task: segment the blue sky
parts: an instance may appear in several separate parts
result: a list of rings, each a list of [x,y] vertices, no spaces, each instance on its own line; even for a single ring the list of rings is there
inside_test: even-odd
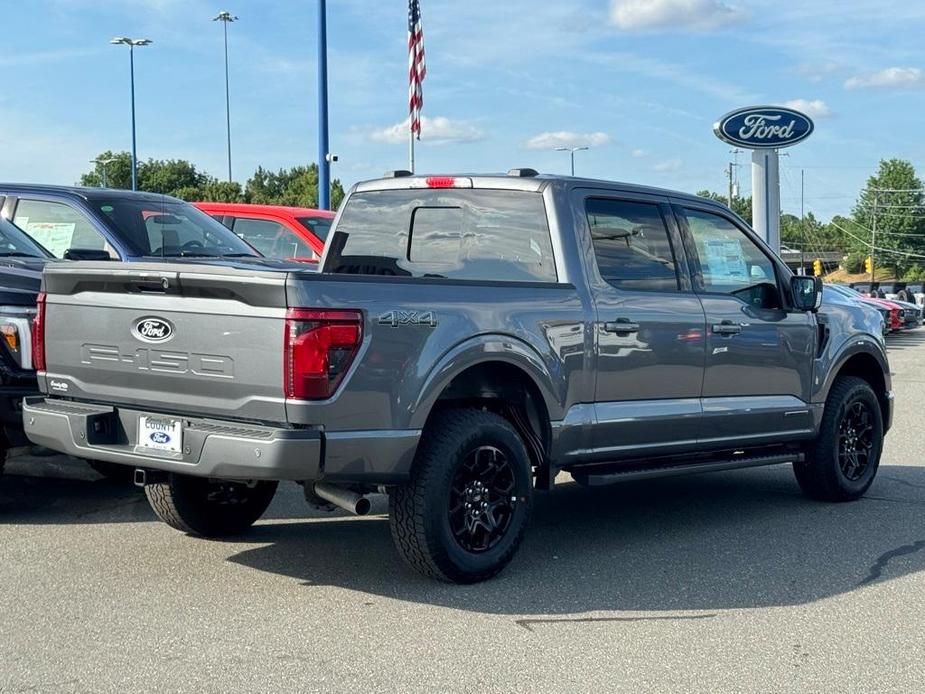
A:
[[[567,172],[568,158],[553,146],[589,144],[593,149],[576,155],[579,174],[693,191],[704,187],[724,191],[729,147],[712,136],[712,124],[723,112],[754,103],[795,103],[816,119],[817,132],[782,159],[783,208],[798,211],[800,168],[805,168],[807,209],[826,217],[846,211],[880,157],[903,156],[925,170],[925,51],[925,2],[805,0],[772,4],[755,0],[421,0],[427,56],[423,139],[418,148],[418,171],[495,171],[526,165],[548,172]],[[317,123],[315,94],[316,4],[314,0],[229,0],[227,5],[196,0],[32,0],[5,4],[0,69],[6,81],[0,97],[0,179],[74,183],[98,151],[130,149],[127,48],[108,45],[111,36],[149,37],[155,43],[136,52],[139,158],[187,158],[219,178],[225,172],[223,75],[221,27],[209,19],[225,8],[241,18],[230,27],[234,176],[243,182],[259,163],[271,169],[315,160]],[[333,172],[347,184],[407,165],[407,144],[399,125],[407,111],[406,1],[402,0],[328,0],[331,149],[341,157]],[[747,165],[739,171],[743,192],[748,192],[751,174]]]

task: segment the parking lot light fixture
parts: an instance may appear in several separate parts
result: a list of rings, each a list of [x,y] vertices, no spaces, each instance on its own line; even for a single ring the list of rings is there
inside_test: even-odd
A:
[[[578,147],[557,147],[555,151],[564,151],[570,153],[571,171],[571,176],[575,176],[575,155],[574,157],[576,151],[584,151],[590,148],[587,146],[582,146]]]
[[[131,171],[132,191],[137,190],[137,162],[136,139],[135,110],[134,67],[134,48],[146,46],[151,44],[152,40],[145,38],[114,37],[110,41],[111,44],[118,45],[126,45],[129,47],[130,59],[130,83],[131,105],[131,126],[132,136]]]
[[[102,188],[108,188],[107,171],[107,165],[115,161],[115,158],[98,158],[89,161],[91,162],[100,165],[102,173]]]
[[[227,11],[222,11],[211,21],[221,21],[223,25],[224,39],[224,56],[225,78],[226,114],[227,151],[228,167],[228,181],[232,183],[231,142],[230,119],[229,65],[228,60],[228,24],[238,20],[238,17],[233,15]]]

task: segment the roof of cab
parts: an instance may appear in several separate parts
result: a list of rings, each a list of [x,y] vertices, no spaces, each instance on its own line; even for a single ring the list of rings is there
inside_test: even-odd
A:
[[[354,185],[354,191],[362,192],[366,191],[417,188],[427,188],[426,179],[435,177],[466,178],[471,180],[473,189],[484,188],[533,192],[539,192],[551,185],[559,185],[569,188],[600,188],[684,199],[721,206],[719,202],[683,192],[643,185],[599,179],[576,177],[552,174],[516,175],[513,171],[526,171],[528,170],[512,170],[511,174],[496,173],[490,174],[459,173],[453,174],[424,174],[391,176],[361,182]]]
[[[170,202],[183,202],[177,198],[171,196],[155,193],[120,189],[24,183],[0,183],[0,195],[7,194],[38,194],[59,195],[77,197],[87,200],[103,199],[110,200],[117,198],[131,198],[149,201]]]

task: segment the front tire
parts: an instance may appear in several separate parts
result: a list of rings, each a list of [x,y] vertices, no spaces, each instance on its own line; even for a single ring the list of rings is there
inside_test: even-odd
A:
[[[411,478],[407,483],[393,490],[389,497],[390,526],[395,545],[405,562],[423,575],[447,582],[473,583],[493,577],[511,561],[521,542],[530,516],[532,481],[529,457],[520,436],[507,420],[493,413],[470,409],[438,412],[427,425],[417,453]]]
[[[808,448],[806,460],[793,466],[796,479],[803,492],[812,499],[835,502],[853,501],[864,495],[874,481],[882,452],[884,429],[881,410],[876,394],[867,382],[857,377],[839,377],[833,385],[828,396],[819,433],[814,443]]]
[[[192,535],[209,538],[222,537],[242,534],[260,518],[274,497],[278,484],[274,481],[259,481],[250,485],[243,483],[195,477],[173,473],[169,473],[165,481],[145,485],[145,493],[152,508],[158,517],[169,526]]]

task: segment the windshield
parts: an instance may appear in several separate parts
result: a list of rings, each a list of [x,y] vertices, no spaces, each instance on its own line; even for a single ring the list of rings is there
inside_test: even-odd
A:
[[[141,256],[181,257],[259,256],[258,252],[219,222],[187,203],[173,200],[157,201],[126,197],[107,200],[99,199],[90,201],[119,235]]]
[[[323,242],[325,241],[332,224],[333,220],[325,217],[296,217],[298,222]]]
[[[50,253],[13,224],[4,219],[0,219],[0,257],[11,257],[15,256],[47,258],[52,257]]]

